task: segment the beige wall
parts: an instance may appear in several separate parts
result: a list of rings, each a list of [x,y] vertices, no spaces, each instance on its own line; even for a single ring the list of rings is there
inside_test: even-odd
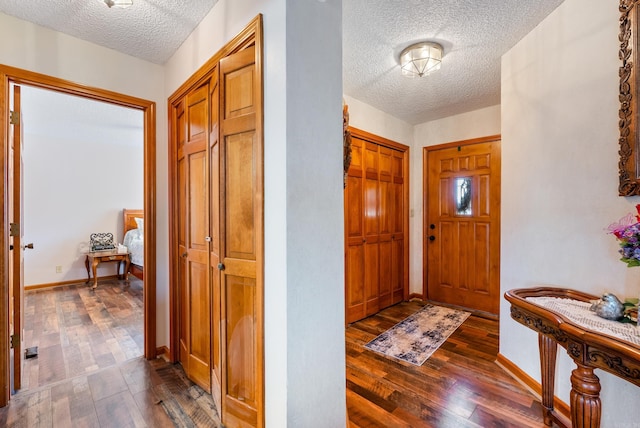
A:
[[[618,171],[618,38],[618,0],[566,0],[563,4],[502,58],[502,207],[501,286],[503,292],[510,289],[546,284],[582,290],[598,295],[608,290],[622,297],[638,297],[640,293],[640,269],[630,269],[619,261],[615,239],[604,231],[610,223],[633,211],[638,199],[617,197]],[[635,426],[640,422],[639,392],[637,388],[606,373],[596,371],[602,382],[603,427]],[[509,305],[503,299],[500,323],[500,353],[538,380],[537,335],[509,318]],[[560,351],[556,393],[565,403],[569,401],[569,375],[574,366],[565,352]]]

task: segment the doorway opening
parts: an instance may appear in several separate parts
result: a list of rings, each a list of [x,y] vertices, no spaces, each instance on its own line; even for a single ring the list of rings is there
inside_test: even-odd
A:
[[[136,109],[142,113],[143,129],[143,172],[144,188],[143,205],[145,221],[144,234],[145,243],[144,250],[144,290],[143,294],[144,316],[144,355],[147,359],[156,358],[156,331],[155,308],[156,294],[155,184],[156,180],[155,165],[155,129],[156,123],[154,102],[97,88],[93,88],[56,78],[6,66],[0,66],[0,79],[3,83],[0,87],[0,127],[3,131],[2,145],[3,160],[2,164],[4,183],[8,182],[12,170],[9,160],[10,137],[13,131],[13,126],[10,120],[10,86],[25,85],[104,102],[115,105]],[[5,406],[10,399],[12,368],[10,362],[9,329],[10,316],[9,293],[10,288],[8,272],[12,256],[9,250],[13,239],[10,235],[10,224],[13,220],[13,215],[7,210],[12,202],[10,193],[5,185],[2,190],[4,209],[1,215],[0,228],[4,241],[0,249],[0,262],[3,266],[0,270],[2,297],[0,301],[0,370],[2,374],[3,383],[0,389],[0,406]],[[20,300],[18,307],[25,304]]]

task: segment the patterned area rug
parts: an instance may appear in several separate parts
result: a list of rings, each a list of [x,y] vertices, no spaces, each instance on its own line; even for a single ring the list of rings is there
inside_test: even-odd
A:
[[[366,348],[378,353],[419,366],[425,362],[467,318],[471,313],[427,304],[423,308],[386,331],[365,345]]]

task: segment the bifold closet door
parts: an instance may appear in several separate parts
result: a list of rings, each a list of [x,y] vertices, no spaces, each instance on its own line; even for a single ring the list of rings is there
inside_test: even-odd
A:
[[[184,101],[184,111],[179,120],[178,132],[182,131],[186,134],[178,148],[178,185],[180,196],[179,215],[180,219],[179,248],[181,259],[179,277],[179,359],[188,377],[207,391],[211,392],[211,288],[210,284],[209,243],[211,239],[209,231],[209,162],[208,158],[209,110],[209,82],[186,94]]]
[[[261,271],[263,224],[263,163],[262,146],[257,127],[261,114],[261,97],[260,84],[255,62],[255,47],[250,47],[220,60],[221,136],[220,167],[220,202],[221,214],[220,225],[221,237],[220,256],[222,316],[222,340],[225,356],[222,369],[222,413],[225,426],[256,426],[263,418],[259,413],[263,406],[263,338],[259,332],[263,331],[262,293],[257,285],[262,283]]]

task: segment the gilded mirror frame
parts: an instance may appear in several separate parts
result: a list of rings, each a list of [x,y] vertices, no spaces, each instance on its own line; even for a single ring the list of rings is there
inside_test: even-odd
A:
[[[640,152],[640,136],[638,131],[640,107],[638,89],[638,81],[640,75],[633,63],[638,63],[638,16],[637,5],[640,0],[620,0],[619,11],[620,9],[619,57],[622,63],[619,69],[620,84],[619,89],[620,108],[619,113],[619,196],[626,196],[640,195],[640,167],[638,159]]]

